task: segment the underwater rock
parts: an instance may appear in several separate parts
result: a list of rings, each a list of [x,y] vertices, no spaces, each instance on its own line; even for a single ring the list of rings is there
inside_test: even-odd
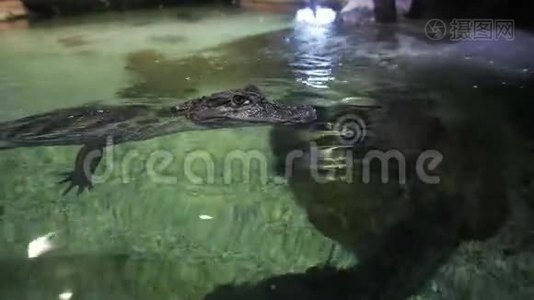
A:
[[[187,39],[186,37],[179,35],[172,34],[169,34],[165,35],[156,35],[149,38],[152,42],[164,44],[173,44],[182,43],[186,41]]]
[[[287,32],[281,31],[273,33],[262,34],[219,45],[215,47],[204,50],[183,58],[172,58],[154,49],[147,49],[133,52],[127,55],[125,69],[133,75],[134,81],[131,85],[119,91],[118,95],[123,98],[134,97],[147,97],[153,95],[168,97],[187,97],[199,90],[201,86],[216,87],[222,82],[230,86],[236,86],[255,78],[267,78],[278,77],[289,72],[287,57],[277,55],[269,49],[265,49],[260,58],[256,53],[247,50],[259,44],[264,44],[268,40],[279,40]],[[166,43],[167,39],[178,42],[180,36],[162,36]],[[284,43],[280,46],[287,47]]]
[[[432,103],[424,100],[414,101],[395,96],[391,98],[382,95],[376,97],[383,108],[371,109],[347,105],[329,107],[318,116],[326,125],[311,130],[315,133],[310,135],[310,128],[299,130],[275,127],[271,134],[271,143],[279,171],[292,170],[288,182],[299,205],[306,209],[310,221],[320,232],[356,253],[360,262],[356,267],[336,272],[333,278],[348,277],[351,282],[342,294],[335,288],[336,280],[324,280],[318,289],[334,298],[375,299],[405,299],[418,290],[455,250],[460,242],[466,240],[482,240],[492,236],[502,227],[508,215],[508,204],[504,186],[502,154],[498,146],[492,147],[493,151],[481,155],[481,148],[498,140],[499,132],[485,125],[474,131],[475,123],[467,122],[462,128],[448,128],[445,122],[436,116]],[[434,174],[440,176],[440,184],[427,184],[417,174],[417,155],[426,149],[433,149],[442,153],[444,160]],[[348,145],[334,133],[344,115],[361,121],[368,128],[364,138]],[[373,150],[400,152],[405,165],[396,164],[395,159],[369,166],[370,180],[364,181],[365,158]],[[311,280],[309,274],[295,274],[286,290],[290,291]],[[291,161],[293,165],[287,166],[287,156],[297,149],[305,154]],[[263,283],[250,287],[234,287],[237,291],[262,289]],[[389,171],[389,181],[381,182],[385,166]],[[401,170],[407,176],[404,184],[400,179]],[[221,289],[212,294],[218,296],[229,289]]]
[[[83,35],[71,35],[73,36],[68,36],[58,39],[58,43],[65,47],[76,47],[86,45],[88,42]]]

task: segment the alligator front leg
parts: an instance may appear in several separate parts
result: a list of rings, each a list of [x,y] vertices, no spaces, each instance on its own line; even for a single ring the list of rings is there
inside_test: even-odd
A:
[[[106,144],[102,143],[95,143],[93,144],[86,144],[80,149],[76,157],[74,169],[73,171],[64,173],[65,178],[59,182],[60,184],[69,182],[69,185],[62,194],[65,195],[73,188],[76,186],[78,187],[77,194],[81,194],[86,189],[92,189],[93,185],[92,184],[91,178],[94,173],[104,154],[103,150]]]

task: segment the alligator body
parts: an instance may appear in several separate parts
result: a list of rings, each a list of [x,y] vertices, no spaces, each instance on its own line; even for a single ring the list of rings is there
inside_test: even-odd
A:
[[[89,106],[61,109],[16,120],[0,123],[0,149],[23,147],[67,145],[82,145],[77,155],[73,172],[66,173],[62,183],[70,183],[64,193],[68,193],[73,187],[78,187],[78,193],[92,188],[91,177],[102,158],[104,147],[110,143],[117,144],[133,141],[145,140],[164,135],[185,131],[269,124],[303,124],[316,120],[316,110],[310,106],[293,106],[277,104],[268,101],[256,86],[248,86],[244,88],[226,91],[190,100],[171,107],[156,107],[149,105],[99,106]]]

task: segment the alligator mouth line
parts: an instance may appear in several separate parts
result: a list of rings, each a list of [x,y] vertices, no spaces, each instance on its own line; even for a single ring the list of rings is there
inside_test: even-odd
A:
[[[314,107],[307,105],[302,105],[296,106],[270,102],[261,92],[256,86],[247,86],[246,88],[216,93],[211,95],[192,100],[175,107],[174,111],[179,112],[198,125],[219,123],[216,125],[225,126],[229,126],[233,124],[244,126],[248,123],[255,124],[298,124],[309,123],[317,119],[317,113]]]

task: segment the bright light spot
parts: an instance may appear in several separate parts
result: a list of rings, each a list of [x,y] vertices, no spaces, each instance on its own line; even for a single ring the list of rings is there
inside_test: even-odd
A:
[[[59,299],[62,300],[67,300],[72,299],[70,298],[74,295],[73,294],[72,292],[67,290],[68,291],[62,292],[64,293],[59,294]]]
[[[334,22],[336,18],[336,13],[333,9],[317,7],[315,16],[311,8],[306,8],[298,10],[295,18],[297,22],[301,22],[310,24],[315,25],[326,25]]]
[[[348,0],[345,5],[341,10],[340,12],[341,14],[350,12],[351,11],[357,9],[362,9],[373,10],[374,5],[372,0]]]
[[[28,254],[28,258],[34,258],[39,256],[51,250],[55,247],[51,239],[55,234],[55,232],[50,232],[50,233],[32,240],[28,245],[27,250]]]
[[[208,215],[202,214],[204,215],[199,215],[199,218],[202,220],[209,220],[213,219],[213,217]]]

